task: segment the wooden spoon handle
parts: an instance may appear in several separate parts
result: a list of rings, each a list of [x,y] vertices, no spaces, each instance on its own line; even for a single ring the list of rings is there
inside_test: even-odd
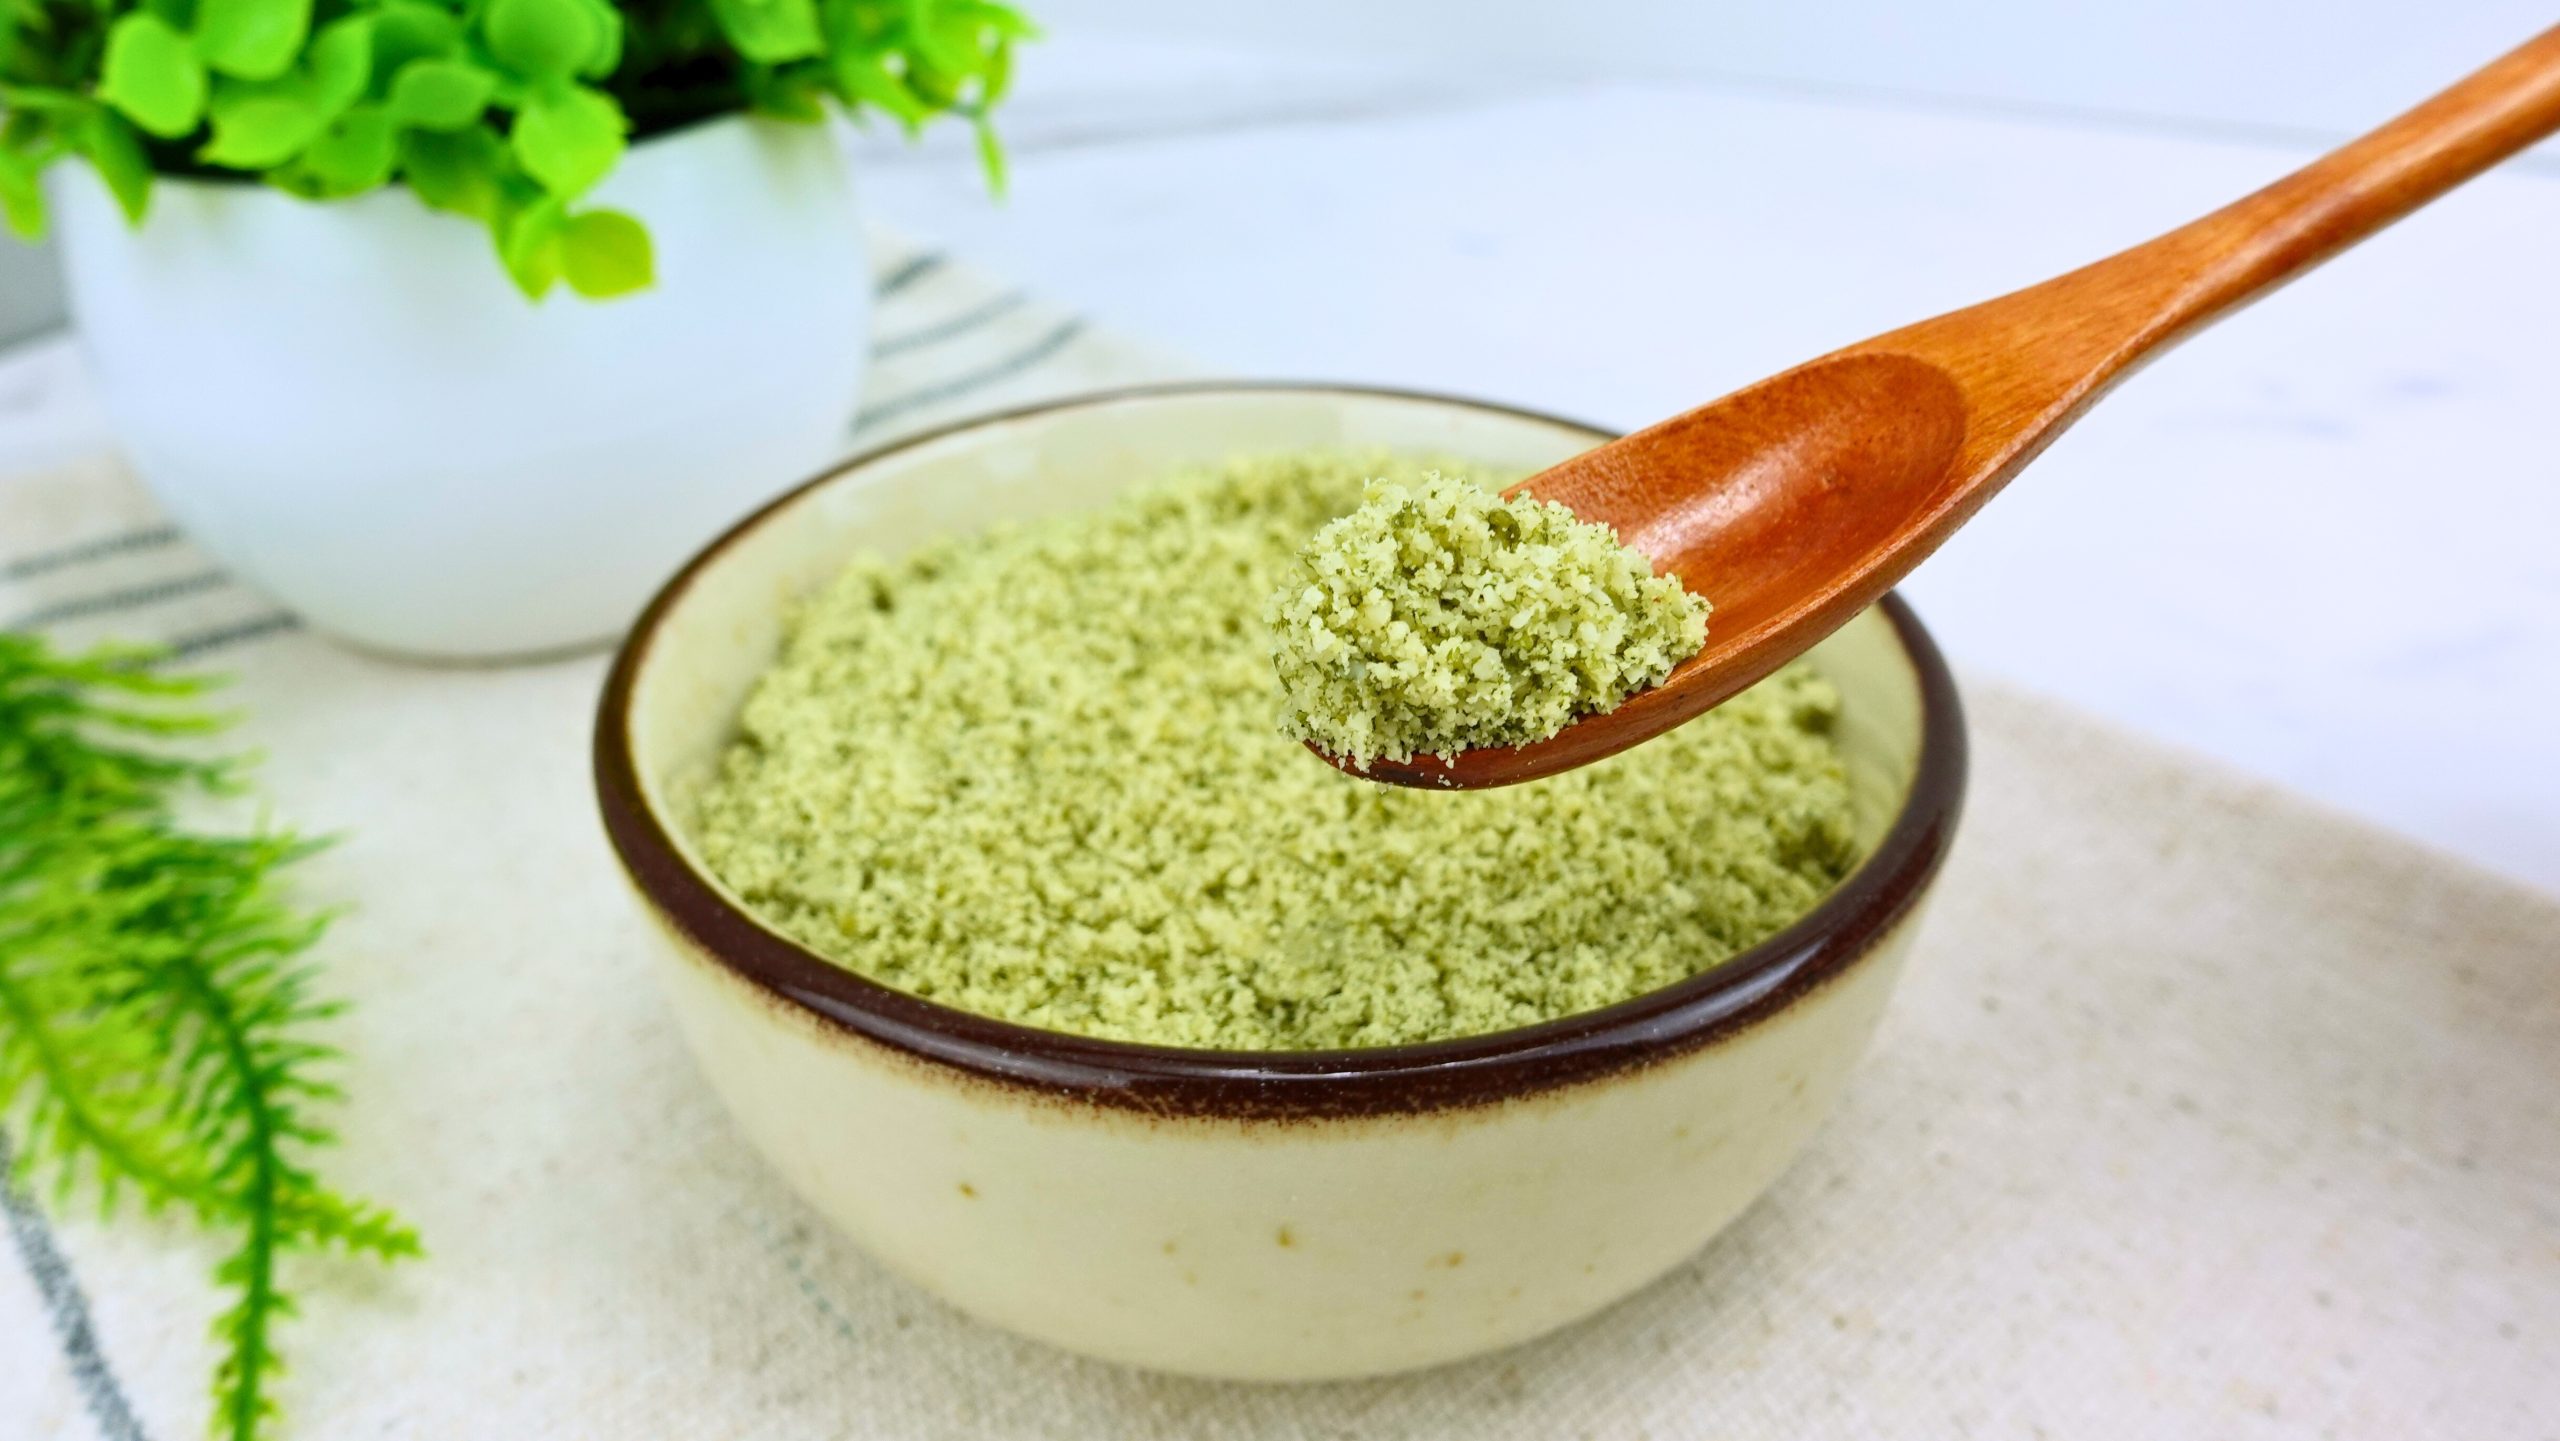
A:
[[[2199,323],[2298,275],[2560,128],[2560,26],[2553,26],[2417,108],[2252,194],[2154,242],[2164,261],[2185,261],[2192,269],[2180,294],[2175,320]]]
[[[2392,121],[2277,182],[2182,228],[2054,280],[1851,347],[1851,353],[1899,353],[1927,359],[1957,376],[1977,409],[1966,457],[1991,484],[1961,507],[1969,510],[2133,365],[2167,344],[2296,276],[2560,127],[2560,27],[2554,27]]]
[[[2267,187],[2123,257],[2187,271],[2166,320],[2177,326],[2200,323],[2278,286],[2560,128],[2560,26],[2555,26],[2406,113]]]

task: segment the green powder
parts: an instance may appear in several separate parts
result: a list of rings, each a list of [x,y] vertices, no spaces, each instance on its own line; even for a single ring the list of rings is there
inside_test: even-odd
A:
[[[742,733],[698,798],[697,839],[708,866],[768,924],[881,983],[971,1011],[1088,1035],[1198,1047],[1307,1049],[1417,1042],[1519,1026],[1625,1000],[1713,965],[1801,915],[1843,874],[1853,855],[1846,784],[1831,734],[1839,698],[1810,670],[1791,669],[1661,739],[1600,764],[1530,785],[1476,793],[1415,792],[1344,777],[1274,731],[1265,604],[1309,533],[1357,504],[1365,477],[1422,489],[1419,465],[1370,456],[1261,458],[1139,487],[1103,510],[934,543],[897,561],[858,561],[809,602],[741,714]]]
[[[1382,479],[1369,485],[1360,508],[1320,529],[1269,606],[1286,733],[1357,763],[1545,740],[1581,716],[1612,710],[1628,696],[1657,683],[1704,643],[1708,605],[1619,543],[1610,527],[1578,520],[1561,505],[1524,498],[1503,499],[1469,479],[1431,474],[1413,487]]]

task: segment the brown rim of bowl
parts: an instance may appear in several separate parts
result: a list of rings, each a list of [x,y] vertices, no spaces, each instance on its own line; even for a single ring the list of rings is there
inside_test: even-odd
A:
[[[1205,382],[1116,389],[1040,404],[941,427],[860,455],[773,499],[699,552],[652,599],[619,649],[600,700],[593,756],[603,827],[645,901],[702,953],[781,1002],[869,1041],[978,1079],[1051,1098],[1166,1116],[1270,1120],[1406,1115],[1492,1103],[1583,1083],[1685,1054],[1780,1011],[1866,954],[1920,899],[1953,843],[1968,766],[1964,726],[1953,679],[1933,641],[1898,593],[1879,601],[1919,679],[1923,735],[1911,790],[1880,844],[1835,890],[1779,934],[1690,979],[1616,1005],[1523,1028],[1446,1041],[1354,1050],[1271,1052],[1197,1050],[1114,1041],[1028,1027],[931,1002],[871,981],[766,928],[688,864],[640,790],[626,723],[634,684],[661,622],[703,570],[774,511],[806,492],[889,455],[971,429],[1066,409],[1211,393],[1331,393],[1460,406],[1607,436],[1603,429],[1530,410],[1402,389],[1320,384]]]

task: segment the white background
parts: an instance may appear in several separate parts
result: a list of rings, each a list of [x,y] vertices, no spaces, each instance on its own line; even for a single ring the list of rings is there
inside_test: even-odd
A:
[[[1352,58],[1390,57],[1443,70],[1469,69],[1535,79],[1757,79],[1813,86],[2141,116],[2160,121],[2213,122],[2331,131],[2357,130],[2559,19],[2532,0],[2156,0],[2106,4],[2075,0],[1812,0],[1573,0],[1290,0],[1286,3],[1187,0],[1040,0],[1030,7],[1060,32],[1240,42],[1253,49]]]

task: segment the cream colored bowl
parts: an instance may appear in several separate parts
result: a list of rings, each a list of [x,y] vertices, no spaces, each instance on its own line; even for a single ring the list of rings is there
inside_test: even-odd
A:
[[[803,1196],[883,1262],[977,1317],[1082,1353],[1173,1371],[1259,1380],[1344,1377],[1443,1363],[1537,1336],[1627,1296],[1696,1250],[1770,1185],[1824,1117],[1877,1022],[1955,824],[1965,768],[1961,720],[1948,672],[1909,609],[1894,599],[1852,621],[1812,655],[1844,694],[1843,738],[1866,861],[1825,901],[1784,933],[1705,975],[1613,1008],[1513,1032],[1432,1045],[1329,1053],[1225,1053],[1144,1047],[1031,1030],[939,1006],[870,983],[761,926],[701,866],[676,800],[727,742],[746,690],[777,653],[784,607],[863,548],[894,553],[938,534],[1097,504],[1130,482],[1256,450],[1383,446],[1529,471],[1593,445],[1602,433],[1554,419],[1444,398],[1332,388],[1201,386],[1116,394],[981,421],[868,455],[785,496],[713,543],[665,588],[631,634],[606,685],[596,741],[596,774],[606,828],[663,938],[658,967],[700,1065],[750,1138]]]

